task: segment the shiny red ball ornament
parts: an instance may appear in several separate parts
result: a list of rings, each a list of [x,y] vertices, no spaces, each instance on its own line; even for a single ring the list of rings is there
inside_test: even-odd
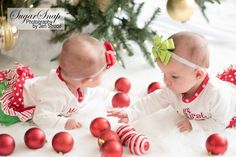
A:
[[[102,133],[106,131],[111,129],[111,126],[108,120],[102,117],[98,117],[94,119],[90,124],[90,130],[91,134],[95,137],[97,137],[101,136]]]
[[[7,134],[0,134],[0,156],[7,156],[13,153],[13,152],[15,148],[15,141],[11,135]]]
[[[64,154],[70,151],[71,151],[71,148],[72,150],[74,144],[74,140],[71,134],[67,132],[62,131],[57,133],[53,136],[52,142],[52,146],[55,151],[59,153],[63,153]]]
[[[115,107],[122,107],[120,108],[124,107],[128,107],[130,104],[130,98],[128,94],[119,92],[115,94],[112,99],[112,106]]]
[[[100,135],[102,136],[99,136],[98,141],[98,145],[100,146],[107,142],[111,140],[114,140],[119,142],[120,140],[119,136],[118,135],[115,131],[111,130],[108,130],[104,132]]]
[[[123,152],[123,148],[121,143],[117,141],[113,140],[112,140],[110,141],[109,141],[105,143],[100,147],[100,151],[102,155],[102,157],[122,157]]]
[[[149,94],[158,89],[161,89],[161,84],[158,82],[153,82],[150,84],[149,85],[147,89],[147,93]]]
[[[206,148],[209,154],[212,155],[217,155],[221,154],[221,155],[225,153],[228,147],[228,143],[226,137],[225,137],[222,135],[218,133],[215,133],[211,135],[207,138],[206,143]]]
[[[131,83],[129,79],[124,77],[122,77],[118,78],[115,82],[115,88],[116,90],[121,92],[128,93],[131,87]]]
[[[27,130],[24,136],[24,141],[27,147],[31,149],[38,149],[42,147],[43,147],[46,142],[46,136],[44,132],[44,131],[39,128],[34,128],[36,127],[32,128],[31,128]]]

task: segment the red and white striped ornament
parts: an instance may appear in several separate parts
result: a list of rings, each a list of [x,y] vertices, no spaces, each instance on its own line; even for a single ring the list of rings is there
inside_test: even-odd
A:
[[[119,127],[116,131],[116,132],[120,138],[120,142],[124,145],[128,145],[128,142],[131,137],[136,134],[135,129],[132,127],[128,125],[123,125]]]
[[[128,143],[128,147],[131,153],[136,155],[140,155],[145,154],[149,151],[150,145],[149,140],[143,135],[134,134],[130,139]]]

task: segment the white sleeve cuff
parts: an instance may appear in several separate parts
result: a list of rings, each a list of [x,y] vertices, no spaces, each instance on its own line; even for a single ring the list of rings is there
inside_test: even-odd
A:
[[[196,120],[190,120],[191,126],[192,126],[192,130],[196,131],[197,130],[198,131],[203,130],[201,126],[197,124]]]
[[[58,120],[55,125],[56,128],[59,129],[63,129],[64,131],[66,123],[68,119],[69,118],[61,117],[59,118],[58,119]]]

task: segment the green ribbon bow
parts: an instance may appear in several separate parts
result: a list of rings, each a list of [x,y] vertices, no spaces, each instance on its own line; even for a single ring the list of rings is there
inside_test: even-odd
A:
[[[157,36],[155,37],[154,38],[153,43],[152,52],[154,56],[155,62],[159,57],[160,59],[160,61],[165,65],[167,65],[171,57],[171,50],[174,50],[175,46],[174,45],[173,39],[170,38],[170,39],[163,41],[162,42],[163,36]]]

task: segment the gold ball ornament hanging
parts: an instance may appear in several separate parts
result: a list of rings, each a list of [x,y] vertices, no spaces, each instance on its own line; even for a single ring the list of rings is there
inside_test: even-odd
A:
[[[11,25],[11,24],[7,22],[5,17],[0,17],[0,50],[8,50],[12,48],[15,44],[17,39],[18,39],[18,35],[19,33],[16,27]]]
[[[112,1],[113,0],[96,0],[96,4],[97,4],[99,9],[103,12],[106,12],[109,6],[111,5]]]
[[[167,11],[170,17],[174,19],[175,20],[182,22],[184,22],[190,19],[190,18],[193,14],[196,6],[195,0],[168,0],[167,5]]]

